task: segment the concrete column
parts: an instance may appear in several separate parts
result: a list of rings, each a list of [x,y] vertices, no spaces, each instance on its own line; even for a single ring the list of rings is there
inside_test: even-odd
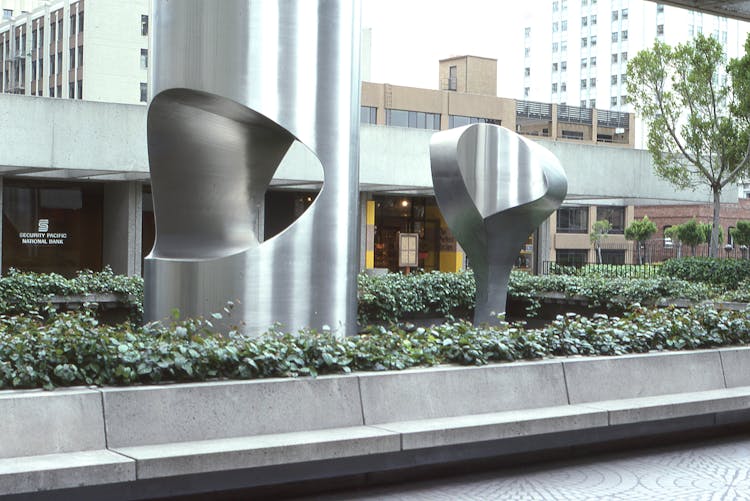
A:
[[[558,105],[553,103],[551,106],[551,120],[550,137],[553,141],[558,139]]]
[[[553,223],[556,223],[556,211],[538,227],[534,234],[534,255],[532,273],[537,274],[542,274],[544,263],[552,260],[554,251],[552,242],[553,238],[552,233]]]
[[[598,111],[595,107],[592,111],[592,122],[591,126],[592,136],[591,140],[595,145],[598,141]]]
[[[116,274],[141,275],[142,219],[142,186],[140,182],[117,182],[105,185],[104,189],[103,212],[103,265],[109,265]]]

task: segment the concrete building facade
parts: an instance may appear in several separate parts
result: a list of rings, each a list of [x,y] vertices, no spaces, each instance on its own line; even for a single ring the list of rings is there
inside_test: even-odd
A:
[[[148,99],[149,25],[149,0],[111,0],[105,1],[65,0],[54,2],[26,2],[22,0],[4,1],[11,3],[4,11],[10,16],[0,21],[0,92],[24,95],[125,103],[146,103]],[[21,11],[13,6],[28,7],[29,11]]]

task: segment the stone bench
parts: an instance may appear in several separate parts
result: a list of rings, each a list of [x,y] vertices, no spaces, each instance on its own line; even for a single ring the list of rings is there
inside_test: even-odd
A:
[[[20,391],[0,391],[0,494],[44,491],[136,480],[135,461],[108,450],[105,443],[104,422],[100,392],[88,389],[71,389],[46,392],[40,390]]]
[[[222,382],[141,387],[65,390],[50,392],[0,392],[0,414],[11,418],[0,425],[0,495],[45,490],[48,497],[99,497],[133,499],[269,485],[279,483],[369,473],[621,439],[750,422],[750,348],[586,358],[566,358],[475,367],[442,367],[312,378]],[[32,441],[17,438],[37,434]]]

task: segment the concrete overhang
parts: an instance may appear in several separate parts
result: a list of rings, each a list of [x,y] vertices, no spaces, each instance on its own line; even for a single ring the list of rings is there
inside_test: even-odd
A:
[[[659,0],[660,3],[702,12],[719,16],[737,19],[743,21],[750,21],[750,1],[746,0]]]

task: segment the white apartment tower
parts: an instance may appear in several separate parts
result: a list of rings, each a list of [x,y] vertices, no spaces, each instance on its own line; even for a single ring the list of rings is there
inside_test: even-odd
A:
[[[0,0],[3,16],[0,22],[0,92],[37,96],[126,103],[145,103],[148,98],[149,24],[149,0],[61,0],[48,2],[28,0]]]
[[[652,46],[655,38],[673,46],[690,39],[698,33],[714,36],[722,44],[728,57],[736,57],[744,53],[744,44],[748,31],[748,23],[687,10],[645,0],[549,0],[538,3],[544,5],[540,12],[536,12],[524,29],[524,53],[523,82],[519,97],[526,100],[548,102],[580,107],[631,112],[625,85],[627,61],[639,51]]]

